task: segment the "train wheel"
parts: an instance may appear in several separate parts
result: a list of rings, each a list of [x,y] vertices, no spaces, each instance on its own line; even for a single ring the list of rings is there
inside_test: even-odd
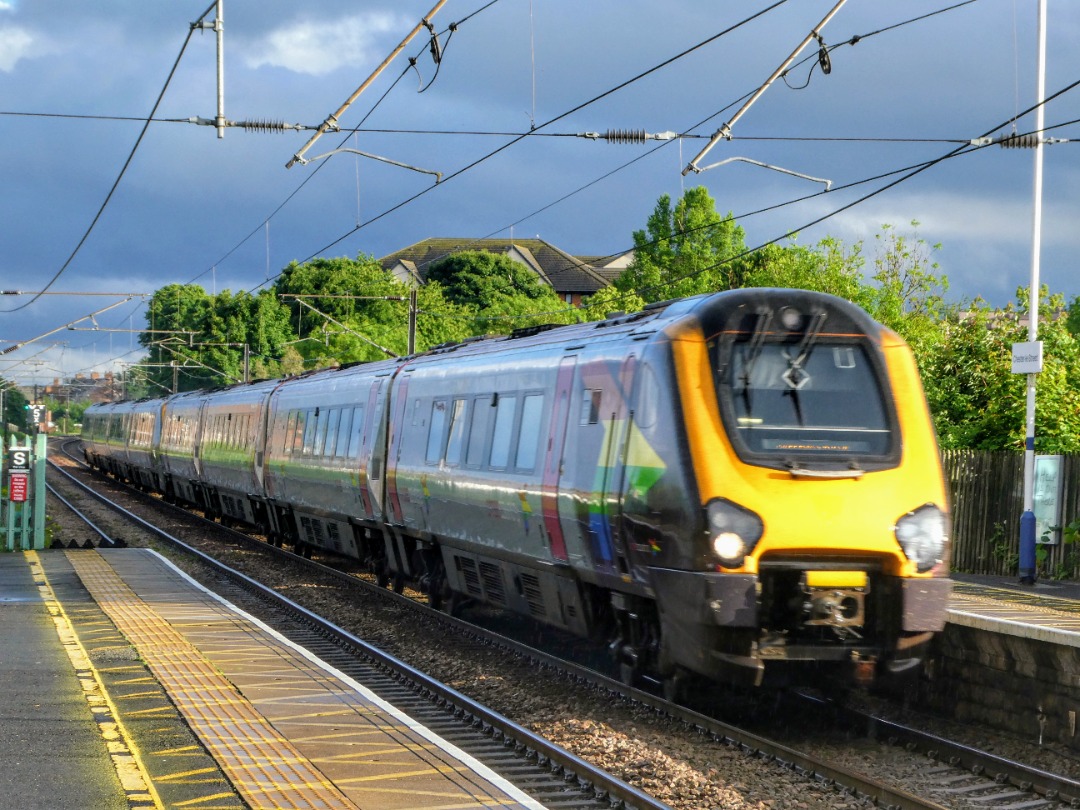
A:
[[[632,664],[622,661],[619,665],[619,681],[628,686],[636,687],[639,682],[637,667]]]
[[[680,668],[676,668],[676,670],[662,680],[662,694],[665,700],[674,703],[680,703],[686,698],[686,685],[687,675],[685,671]]]
[[[392,582],[393,591],[398,594],[402,594],[405,587],[405,579],[403,575],[398,574],[393,577],[393,584]]]

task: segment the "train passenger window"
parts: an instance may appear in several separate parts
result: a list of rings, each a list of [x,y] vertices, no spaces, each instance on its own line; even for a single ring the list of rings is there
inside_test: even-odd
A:
[[[324,408],[322,409],[316,409],[317,415],[317,431],[313,450],[313,454],[317,456],[323,456],[329,421],[329,410]]]
[[[513,396],[500,396],[496,408],[495,420],[489,464],[492,468],[499,469],[505,468],[509,465],[512,433],[517,407],[517,398]]]
[[[602,395],[602,389],[585,389],[583,393],[582,407],[578,424],[583,426],[588,425],[597,424],[599,420],[600,407]]]
[[[304,412],[297,409],[294,413],[294,421],[292,430],[288,437],[290,444],[290,454],[298,454],[302,452],[304,427]]]
[[[430,464],[436,463],[441,459],[443,444],[444,431],[447,421],[447,403],[444,399],[432,402],[430,424],[425,457],[425,461]]]
[[[524,397],[522,405],[522,411],[515,465],[517,469],[524,471],[532,471],[535,467],[540,437],[545,433],[541,421],[543,406],[543,394],[531,394]]]
[[[456,466],[460,465],[464,437],[466,400],[460,398],[454,400],[450,420],[449,434],[445,456],[446,464],[450,466]]]
[[[466,465],[470,467],[479,467],[483,462],[484,445],[487,435],[487,427],[491,410],[489,406],[490,396],[474,397],[471,412],[469,435],[466,454]]]
[[[646,429],[651,428],[657,424],[660,408],[660,390],[656,375],[651,366],[643,363],[637,376],[634,419],[639,426]]]
[[[421,403],[420,399],[415,399],[413,404],[412,423],[411,421],[412,426],[421,426],[423,423],[421,412]]]
[[[303,455],[311,455],[313,452],[317,425],[317,421],[314,410],[306,410],[302,412],[303,424],[303,434],[302,451]]]
[[[341,411],[337,429],[337,435],[334,453],[336,457],[344,457],[347,453],[354,409],[350,408],[344,408]]]
[[[347,455],[351,459],[355,459],[359,457],[363,435],[365,406],[358,406],[353,409],[352,425]]]
[[[295,434],[297,415],[296,411],[289,411],[286,416],[282,448],[283,453],[287,455],[292,453],[294,433]]]
[[[336,453],[336,448],[338,433],[338,428],[341,415],[341,408],[331,408],[328,414],[328,422],[325,446],[323,455],[328,458],[333,457]]]

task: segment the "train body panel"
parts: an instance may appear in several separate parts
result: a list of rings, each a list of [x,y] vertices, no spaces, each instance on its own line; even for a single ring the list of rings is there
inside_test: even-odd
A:
[[[214,513],[255,526],[263,492],[263,457],[265,452],[267,407],[269,398],[279,384],[276,380],[230,387],[206,397],[200,408],[198,439],[195,445],[194,458],[197,465],[207,507]]]
[[[386,394],[391,375],[399,365],[394,361],[321,372],[283,382],[270,399],[265,467],[265,490],[268,500],[280,510],[300,541],[358,557],[364,556],[356,544],[356,534],[349,526],[377,527],[383,523],[383,483]]]
[[[900,338],[842,299],[805,291],[748,289],[665,303],[599,323],[531,330],[444,347],[411,358],[319,372],[267,385],[259,405],[250,390],[179,395],[167,400],[159,458],[171,480],[188,479],[191,487],[247,488],[251,502],[265,502],[270,533],[367,559],[386,582],[412,580],[439,601],[447,597],[477,599],[604,641],[630,679],[640,672],[674,680],[683,671],[759,684],[767,672],[802,672],[801,665],[820,667],[826,678],[864,677],[912,668],[932,634],[943,626],[948,593],[948,502],[935,437],[912,353]],[[254,434],[236,463],[206,452],[211,421],[228,412],[230,398],[247,397]],[[106,408],[87,434],[87,455],[100,460],[115,452],[101,425],[116,416]]]
[[[196,391],[178,394],[169,398],[165,404],[163,423],[158,452],[165,478],[165,494],[168,499],[176,499],[199,506],[204,506],[201,495],[201,473],[197,450],[202,424],[202,413],[207,397],[207,392]]]

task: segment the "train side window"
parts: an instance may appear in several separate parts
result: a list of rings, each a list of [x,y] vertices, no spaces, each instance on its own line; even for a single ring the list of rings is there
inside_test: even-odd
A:
[[[483,455],[491,409],[489,406],[490,396],[481,396],[473,399],[471,413],[469,434],[466,455],[466,466],[473,467],[479,467],[483,462]]]
[[[339,423],[341,416],[342,409],[338,408],[329,409],[328,418],[328,422],[324,452],[325,457],[330,458],[336,455],[336,449]]]
[[[284,454],[288,455],[292,453],[293,445],[293,439],[296,427],[297,415],[296,411],[289,411],[285,418],[285,426],[283,440],[282,450]]]
[[[429,465],[439,462],[442,456],[444,432],[447,422],[447,400],[437,400],[432,403],[429,431],[425,456],[425,460]]]
[[[446,464],[450,466],[456,466],[460,465],[464,436],[466,403],[465,399],[458,398],[454,400],[450,420],[449,434],[445,456]]]
[[[517,396],[500,396],[496,408],[495,420],[489,464],[492,469],[504,469],[509,465],[510,457],[511,441],[517,407]]]
[[[660,408],[660,390],[655,373],[649,364],[643,364],[638,372],[636,384],[637,395],[635,409],[635,420],[641,428],[648,429],[657,424]]]
[[[600,407],[602,396],[602,389],[585,389],[583,393],[582,406],[579,421],[579,425],[583,426],[597,424],[599,420]]]
[[[316,433],[317,421],[313,410],[306,410],[302,412],[303,424],[303,428],[302,451],[303,455],[311,455],[313,451],[315,437]]]
[[[293,434],[291,438],[293,445],[292,453],[298,454],[303,452],[303,427],[307,421],[305,418],[305,411],[296,410],[296,423],[293,427]]]
[[[421,400],[418,398],[414,400],[412,418],[411,423],[413,427],[422,426],[423,420],[421,413]]]
[[[524,397],[522,405],[522,413],[518,436],[515,466],[519,471],[531,471],[535,469],[537,453],[540,438],[544,433],[541,420],[544,398],[542,394],[531,394]]]
[[[317,427],[313,451],[314,456],[320,456],[324,455],[324,449],[327,432],[329,416],[329,410],[324,408],[316,408]]]
[[[350,408],[342,408],[340,414],[337,427],[337,433],[334,453],[335,457],[344,457],[347,453],[354,409]]]
[[[351,435],[349,444],[348,455],[349,459],[355,459],[359,457],[363,435],[365,410],[365,406],[358,406],[354,410]]]

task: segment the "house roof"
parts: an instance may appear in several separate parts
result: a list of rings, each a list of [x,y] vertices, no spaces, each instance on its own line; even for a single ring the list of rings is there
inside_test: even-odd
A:
[[[426,268],[453,253],[464,251],[484,251],[507,255],[524,264],[558,293],[589,294],[609,285],[613,277],[608,269],[596,267],[581,257],[576,257],[540,239],[497,239],[433,238],[422,241],[382,258],[380,262],[385,269],[393,270],[397,267],[399,277],[407,276],[419,281],[426,280]]]

